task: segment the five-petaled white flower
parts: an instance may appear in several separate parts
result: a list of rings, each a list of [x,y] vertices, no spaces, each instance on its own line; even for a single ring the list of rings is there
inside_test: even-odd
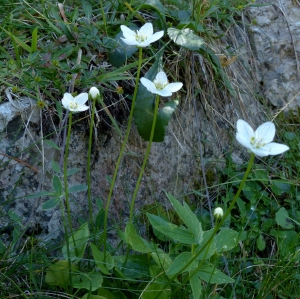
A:
[[[165,73],[161,71],[156,76],[156,77],[153,82],[143,76],[140,80],[141,82],[147,89],[149,91],[152,93],[160,95],[164,97],[167,97],[172,95],[172,93],[177,91],[182,88],[183,84],[180,82],[173,83],[169,83],[167,77]]]
[[[64,108],[73,112],[80,112],[89,109],[89,106],[85,105],[85,104],[88,99],[88,93],[82,93],[74,97],[69,93],[65,93],[63,98],[62,100],[62,104]]]
[[[153,27],[151,23],[146,23],[138,30],[136,32],[127,27],[128,26],[121,25],[121,29],[123,33],[124,38],[120,38],[124,41],[123,42],[129,45],[134,45],[138,47],[146,47],[148,46],[159,39],[164,35],[164,31],[160,31],[158,32],[153,34]]]
[[[283,144],[276,143],[272,142],[274,138],[275,134],[275,125],[271,122],[266,122],[259,126],[255,132],[248,123],[243,120],[237,120],[237,129],[236,138],[239,143],[247,148],[256,155],[262,157],[270,155],[275,155],[280,154],[290,149],[289,147]]]

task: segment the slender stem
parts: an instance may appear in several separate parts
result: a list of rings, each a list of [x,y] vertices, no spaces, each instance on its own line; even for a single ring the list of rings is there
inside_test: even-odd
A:
[[[91,163],[91,155],[92,141],[93,131],[94,121],[95,109],[96,97],[94,98],[92,98],[92,102],[91,121],[90,128],[89,141],[88,148],[87,167],[87,182],[88,188],[87,193],[88,197],[89,215],[90,221],[92,228],[91,228],[95,236],[92,208],[91,191],[91,171],[90,167]]]
[[[60,207],[62,218],[64,228],[65,232],[66,245],[67,251],[68,261],[69,275],[69,279],[71,288],[72,290],[72,277],[71,268],[72,266],[70,256],[70,249],[69,242],[68,231],[67,222],[66,222],[64,206],[62,201],[60,201]],[[67,285],[66,288],[68,287]],[[67,289],[66,290],[67,292]]]
[[[67,136],[66,144],[66,148],[64,158],[64,183],[65,199],[65,203],[67,212],[69,228],[72,229],[72,224],[70,211],[69,198],[68,187],[67,176],[67,172],[68,154],[69,150],[70,138],[72,122],[72,112],[70,112],[69,115],[69,120]]]
[[[157,94],[155,101],[155,107],[154,111],[152,127],[149,141],[147,147],[145,155],[139,176],[136,185],[131,202],[130,207],[130,213],[129,222],[132,222],[133,215],[134,209],[134,204],[136,199],[140,184],[145,168],[151,148],[153,138],[156,124],[156,121],[158,110],[160,96],[158,95]]]
[[[234,206],[244,186],[251,169],[254,162],[255,156],[253,153],[251,153],[250,160],[247,168],[238,190],[233,199],[229,207],[225,213],[223,217],[217,225],[215,225],[213,233],[211,236],[200,249],[195,254],[191,259],[183,268],[178,271],[179,274],[183,273],[185,269],[187,269],[198,256],[206,249],[207,245],[209,245],[221,227],[223,225]],[[193,275],[195,275],[198,270],[202,265],[204,258],[202,261],[194,271],[182,281],[182,284],[186,283]],[[174,275],[168,282],[162,290],[171,285],[171,283],[175,280],[178,275]],[[175,291],[172,293],[172,297],[180,288],[181,287],[177,287]],[[158,298],[159,297],[161,292],[160,291],[154,299]]]
[[[113,190],[115,185],[116,179],[121,162],[122,158],[129,135],[131,126],[131,125],[133,118],[133,114],[137,93],[139,80],[142,61],[142,49],[140,46],[139,51],[139,56],[137,73],[135,85],[134,93],[131,106],[131,109],[127,126],[125,137],[121,146],[120,154],[119,155],[114,172],[107,201],[106,206],[104,220],[104,248],[103,246],[104,252],[104,260],[105,262],[106,254],[106,250],[107,228],[107,223],[109,207],[112,196]]]
[[[67,216],[69,228],[72,233],[72,223],[70,211],[69,198],[68,188],[67,173],[68,156],[70,141],[71,130],[72,122],[72,112],[69,112],[69,120],[67,136],[65,153],[64,158],[64,181],[65,201],[65,205],[67,212]],[[68,230],[67,225],[65,222],[64,214],[64,210],[62,207],[62,215],[64,223],[66,238],[66,244],[68,257],[70,284],[72,290],[72,283],[71,266],[70,251],[70,247],[68,235]],[[77,248],[75,242],[73,237],[74,248]]]

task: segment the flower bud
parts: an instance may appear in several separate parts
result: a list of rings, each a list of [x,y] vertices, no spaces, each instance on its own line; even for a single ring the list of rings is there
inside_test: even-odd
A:
[[[96,99],[100,94],[99,90],[97,89],[99,88],[93,87],[92,87],[89,92],[90,95],[92,99]]]
[[[217,207],[214,211],[214,214],[215,218],[222,218],[223,216],[223,209],[221,207]]]

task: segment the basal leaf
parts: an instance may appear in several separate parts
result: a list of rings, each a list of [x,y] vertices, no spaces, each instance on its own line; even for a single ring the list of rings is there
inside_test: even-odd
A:
[[[208,283],[214,284],[233,283],[234,281],[235,280],[226,275],[215,267],[215,266],[209,263],[205,263],[205,264],[201,266],[201,268],[197,271],[196,275],[201,279]]]
[[[292,229],[293,227],[292,221],[290,219],[288,213],[284,207],[283,207],[277,212],[276,213],[276,217],[275,219],[278,225],[285,229]]]
[[[184,244],[194,244],[194,239],[192,234],[188,231],[184,229],[178,227],[178,226],[166,221],[160,217],[149,213],[147,213],[147,218],[148,216],[149,221],[153,227],[154,228],[163,234],[176,241],[178,241]]]
[[[92,290],[90,291],[94,291],[101,287],[103,280],[103,276],[98,272],[95,272],[91,273],[80,273],[74,276],[73,275],[72,284],[74,288]]]
[[[202,290],[201,281],[200,281],[198,276],[197,275],[193,275],[190,279],[190,283],[193,295],[193,299],[200,299],[201,294]],[[191,272],[188,274],[191,275]]]
[[[123,42],[124,41],[120,38],[124,36],[122,31],[116,35],[115,39],[106,38],[105,43],[106,41],[106,45],[109,45],[111,49],[110,50],[108,55],[109,59],[109,61],[113,66],[118,67],[119,67],[124,64],[125,61],[132,56],[132,54],[139,50],[136,46],[129,45]],[[133,30],[139,29],[137,27],[135,28],[129,28]]]
[[[195,269],[198,265],[198,264],[197,260],[195,260],[188,266],[187,266],[190,260],[193,256],[191,252],[182,252],[176,257],[170,267],[166,273],[167,276],[171,278],[171,277],[179,275],[191,270]],[[188,267],[181,272],[181,270],[186,266]]]
[[[182,29],[182,30],[174,28],[168,28],[167,32],[169,36],[177,45],[181,46],[190,50],[196,51],[200,49],[204,44],[204,40],[194,33],[194,31],[188,28]]]
[[[127,223],[125,231],[125,235],[126,241],[132,248],[134,250],[143,253],[148,253],[153,251],[153,249],[151,245],[144,239],[138,235],[133,224],[131,223]]]
[[[96,245],[95,245],[91,243],[90,245],[92,250],[93,257],[97,266],[103,274],[110,275],[112,274],[108,271],[111,270],[114,266],[114,260],[112,256],[108,253],[106,254],[105,261],[104,260],[104,253],[99,250]]]
[[[239,236],[238,232],[235,231],[229,228],[221,228],[219,233],[214,238],[216,246],[216,251],[219,253],[225,252],[230,250],[237,246],[239,240],[238,237]]]
[[[185,202],[184,201],[182,206],[179,201],[172,196],[171,194],[167,193],[167,195],[175,210],[178,215],[185,224],[187,227],[189,231],[194,237],[194,243],[197,244],[201,244],[203,232],[201,224],[198,220],[196,216]]]
[[[61,260],[51,265],[47,270],[45,279],[46,283],[52,286],[56,286],[65,287],[69,285],[70,280],[69,269],[69,265],[68,261],[64,260]],[[71,265],[71,273],[72,273],[76,272],[78,268],[77,266]]]
[[[89,224],[85,223],[70,236],[68,240],[69,244],[70,255],[70,259],[73,261],[77,259],[82,259],[88,241],[90,232],[89,231],[88,225]],[[67,245],[64,245],[62,249],[63,256],[67,259],[68,259]]]

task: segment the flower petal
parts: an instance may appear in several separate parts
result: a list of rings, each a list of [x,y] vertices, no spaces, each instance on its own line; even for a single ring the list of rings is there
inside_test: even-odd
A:
[[[144,77],[143,76],[140,80],[143,85],[149,90],[149,88],[153,90],[153,88],[156,89],[156,88],[153,82],[148,79]]]
[[[270,155],[270,152],[268,148],[264,147],[258,148],[253,147],[249,150],[252,152],[257,156],[262,157],[264,157]]]
[[[157,92],[156,93],[164,97],[168,97],[172,95],[172,93],[165,89],[161,89],[163,90],[157,90]]]
[[[250,139],[246,137],[244,136],[246,135],[240,134],[238,131],[236,134],[236,138],[239,143],[243,146],[249,149],[253,148],[252,147],[251,142],[250,144]]]
[[[69,106],[70,102],[73,102],[74,100],[73,96],[69,93],[65,93],[63,98],[62,100],[62,104],[64,108],[69,110]]]
[[[241,135],[242,138],[242,135],[244,139],[249,139],[249,143],[251,138],[252,137],[254,136],[254,132],[252,128],[248,123],[243,120],[239,119],[237,122],[237,134]]]
[[[122,41],[126,44],[128,45],[132,45],[133,47],[133,45],[137,46],[139,43],[134,39],[126,39],[121,37]]]
[[[259,126],[255,132],[259,137],[260,139],[261,137],[262,142],[266,144],[272,142],[274,138],[275,134],[275,125],[271,122],[266,122]]]
[[[166,88],[162,89],[165,90],[169,92],[176,92],[182,88],[183,84],[180,82],[174,82],[176,83],[171,83],[164,87]]]
[[[153,35],[153,28],[152,23],[147,23],[143,25],[138,32],[139,35],[147,36],[148,37],[152,35]]]
[[[127,27],[128,26],[121,25],[121,29],[123,33],[123,35],[125,39],[135,39],[136,35],[136,32]]]
[[[289,147],[283,144],[275,143],[270,143],[263,147],[269,151],[269,155],[277,155],[282,153],[290,149],[289,148]]]
[[[78,112],[85,111],[89,109],[89,106],[85,105],[81,105],[77,107],[76,110],[72,110]]]
[[[149,43],[149,44],[154,42],[158,40],[164,35],[164,31],[160,31],[155,33],[154,34],[147,39],[147,40]]]
[[[155,81],[161,85],[164,86],[168,84],[168,80],[166,75],[165,72],[161,71],[162,72],[158,72],[155,78]]]
[[[81,105],[85,104],[88,99],[88,93],[82,93],[80,94],[75,97],[75,102],[79,105]]]

